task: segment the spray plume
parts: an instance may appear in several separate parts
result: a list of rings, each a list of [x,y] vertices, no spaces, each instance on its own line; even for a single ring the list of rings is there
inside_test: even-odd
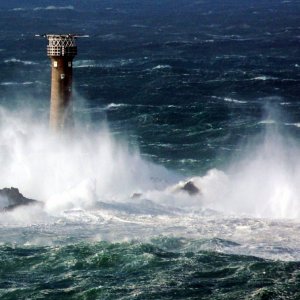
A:
[[[98,201],[111,202],[128,202],[132,193],[140,192],[144,197],[162,205],[170,205],[188,210],[194,206],[202,206],[237,215],[244,214],[259,217],[284,218],[300,217],[299,197],[300,193],[300,149],[295,140],[281,133],[276,122],[268,122],[263,135],[255,139],[244,149],[242,158],[233,161],[224,172],[216,169],[210,170],[205,176],[184,179],[191,180],[202,193],[192,197],[183,192],[173,193],[181,176],[142,159],[137,149],[130,149],[126,143],[115,140],[105,125],[99,131],[86,132],[78,128],[73,136],[58,136],[50,135],[47,127],[39,120],[33,123],[34,119],[31,112],[8,112],[2,107],[0,111],[1,169],[0,180],[2,187],[18,187],[22,193],[28,197],[44,201],[46,211],[51,214],[56,214],[64,210],[79,207],[85,209],[92,209]]]
[[[47,211],[54,212],[75,207],[92,208],[96,201],[125,201],[131,193],[146,189],[159,189],[161,184],[172,179],[172,175],[164,168],[145,161],[141,158],[137,149],[130,149],[124,142],[116,141],[109,133],[108,127],[104,126],[97,132],[76,131],[76,135],[51,135],[47,127],[39,122],[33,122],[34,119],[30,112],[11,113],[2,108],[0,112],[1,170],[0,180],[2,187],[18,187],[23,194],[45,202]],[[160,182],[153,180],[154,176],[161,178]]]

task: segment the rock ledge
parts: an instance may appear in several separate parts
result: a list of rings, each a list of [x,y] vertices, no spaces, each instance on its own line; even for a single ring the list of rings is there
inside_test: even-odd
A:
[[[3,208],[2,211],[11,211],[18,207],[22,206],[35,205],[42,205],[42,202],[24,197],[19,191],[17,188],[12,187],[10,188],[6,188],[0,189],[0,198],[4,198],[8,203],[8,205]]]

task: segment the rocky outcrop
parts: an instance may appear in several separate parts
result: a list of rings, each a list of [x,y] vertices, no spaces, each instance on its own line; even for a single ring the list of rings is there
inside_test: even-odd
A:
[[[0,198],[4,199],[6,204],[6,206],[1,210],[4,211],[9,211],[13,210],[18,207],[22,206],[35,205],[42,205],[42,202],[24,197],[19,191],[17,188],[16,188],[10,187],[12,188],[6,188],[0,189]]]
[[[171,191],[174,193],[182,192],[186,193],[190,196],[195,196],[200,195],[202,194],[200,188],[197,187],[195,183],[194,183],[192,179],[187,181],[182,181],[177,184],[171,188]]]
[[[141,193],[133,193],[130,197],[130,199],[139,199],[144,195]]]
[[[183,192],[188,194],[190,196],[202,195],[201,191],[192,180],[189,180],[184,182],[182,181],[169,189],[166,189],[174,193]],[[130,199],[134,200],[138,200],[142,199],[143,195],[142,193],[133,193],[130,197]]]
[[[200,194],[200,189],[197,187],[196,186],[192,181],[189,181],[187,182],[179,189],[186,192],[190,195],[192,196],[195,195]]]

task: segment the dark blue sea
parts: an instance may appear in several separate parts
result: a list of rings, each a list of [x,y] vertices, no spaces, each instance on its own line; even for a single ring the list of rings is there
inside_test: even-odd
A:
[[[31,1],[11,0],[0,3],[0,188],[16,186],[25,197],[42,201],[44,206],[20,207],[12,211],[0,213],[0,299],[137,299],[141,300],[156,299],[300,299],[300,0],[107,0]],[[48,129],[50,98],[50,63],[46,51],[47,39],[34,35],[47,33],[72,33],[90,36],[77,39],[78,54],[74,60],[73,101],[74,128],[71,132],[54,135]],[[9,203],[3,196],[0,200],[0,210]],[[193,191],[186,191],[186,185],[193,186]]]

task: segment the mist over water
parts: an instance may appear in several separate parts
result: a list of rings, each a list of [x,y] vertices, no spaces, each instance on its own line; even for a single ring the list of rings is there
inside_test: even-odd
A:
[[[299,183],[300,177],[299,144],[294,140],[288,136],[282,136],[272,124],[266,131],[262,145],[254,147],[250,150],[248,156],[242,161],[233,166],[231,171],[233,175],[234,191],[231,197],[233,207],[237,207],[238,211],[249,213],[258,217],[285,218],[298,218],[300,213],[299,200]]]
[[[299,217],[300,210],[299,203],[299,182],[300,178],[299,157],[299,144],[291,137],[282,135],[278,129],[276,124],[269,124],[261,135],[251,140],[240,155],[233,159],[228,169],[224,172],[217,170],[210,170],[207,175],[200,179],[200,182],[206,181],[208,189],[207,192],[207,200],[212,202],[212,207],[229,213],[250,215],[255,217],[280,218],[295,218]]]
[[[108,128],[104,125],[96,131],[86,131],[79,128],[70,133],[53,134],[49,130],[47,122],[41,123],[39,119],[34,123],[34,112],[26,113],[20,111],[13,114],[1,107],[1,123],[0,127],[1,149],[1,163],[2,167],[1,180],[3,187],[17,186],[20,191],[29,197],[46,202],[46,211],[53,211],[76,207],[91,208],[96,201],[111,201],[115,200],[122,201],[129,198],[132,193],[148,189],[158,189],[176,178],[172,173],[161,167],[141,159],[138,149],[130,149],[126,142],[118,141],[111,135]]]
[[[104,122],[100,128],[89,130],[78,124],[72,132],[55,135],[49,131],[48,124],[45,118],[34,119],[35,112],[21,109],[11,112],[2,107],[0,111],[1,117],[0,130],[2,171],[0,177],[2,187],[17,187],[27,197],[45,202],[44,211],[51,215],[58,215],[68,209],[96,209],[99,202],[136,203],[142,205],[137,199],[130,199],[134,193],[139,193],[142,197],[160,205],[183,209],[187,212],[192,211],[196,208],[209,208],[226,214],[240,216],[245,215],[262,218],[298,218],[300,213],[299,202],[299,188],[298,183],[300,179],[299,145],[293,138],[279,131],[279,120],[269,117],[273,121],[266,125],[262,133],[248,141],[247,145],[242,147],[240,155],[233,158],[224,170],[211,169],[203,176],[186,177],[142,158],[137,147],[129,146],[128,141],[114,137]],[[178,188],[190,179],[201,192],[193,197],[184,191],[178,192]],[[5,206],[6,200],[2,198],[1,205]]]

